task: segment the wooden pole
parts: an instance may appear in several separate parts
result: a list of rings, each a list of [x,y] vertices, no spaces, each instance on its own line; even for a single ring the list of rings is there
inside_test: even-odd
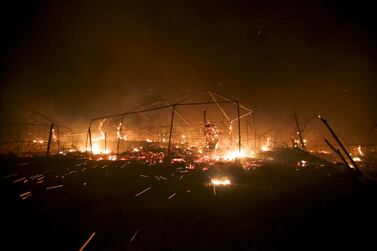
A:
[[[89,135],[89,130],[91,129],[88,129],[86,139],[86,143],[85,148],[87,151],[88,147]],[[73,142],[73,135],[71,138],[71,142]]]
[[[327,120],[320,116],[319,117],[321,120],[323,122],[330,132],[339,145],[343,151],[344,153],[350,161],[358,173],[362,174],[358,166],[354,161],[348,152],[340,141],[339,139],[328,123]]]
[[[119,148],[120,140],[120,135],[119,136],[117,139],[117,149],[116,153],[118,156],[119,152]],[[119,130],[119,135],[120,133],[120,132]]]
[[[170,131],[168,145],[167,153],[168,157],[170,157],[171,151],[171,141],[172,137],[173,125],[175,110],[175,107],[177,106],[173,105],[172,113],[171,114],[171,118]]]
[[[306,151],[306,148],[302,137],[302,133],[300,125],[298,119],[296,111],[294,114],[297,128],[297,130],[299,137],[301,146],[304,151]]]
[[[120,139],[120,138],[122,134],[122,130],[123,126],[124,116],[122,116],[121,122],[119,130],[119,136],[117,142],[117,156],[119,153]]]
[[[89,125],[88,133],[90,146],[91,153],[91,157],[93,160],[93,153],[92,144],[91,129]]]
[[[337,154],[346,165],[346,166],[350,168],[346,160],[341,153],[339,149],[337,149],[333,146],[330,143],[330,142],[326,139],[324,140],[329,147]]]
[[[47,149],[46,156],[47,158],[49,155],[51,143],[51,140],[54,127],[54,123],[52,122],[50,127],[49,134]]]

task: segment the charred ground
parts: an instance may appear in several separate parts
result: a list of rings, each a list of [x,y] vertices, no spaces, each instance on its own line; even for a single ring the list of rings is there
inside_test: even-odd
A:
[[[196,169],[186,169],[184,164],[167,165],[163,164],[148,165],[130,161],[91,161],[73,156],[69,157],[37,158],[1,158],[1,180],[3,247],[51,250],[66,250],[79,249],[92,234],[96,233],[87,246],[88,250],[157,249],[185,250],[233,249],[306,249],[351,247],[367,247],[373,240],[373,228],[377,221],[375,199],[377,188],[372,180],[356,176],[353,171],[346,171],[344,166],[330,164],[297,168],[289,165],[267,164],[254,169],[246,170],[234,165],[211,166],[208,170]],[[209,179],[223,176],[230,177],[232,184],[226,187],[216,186],[216,196]],[[31,196],[23,199],[21,194],[31,191]],[[143,194],[135,196],[149,187]]]

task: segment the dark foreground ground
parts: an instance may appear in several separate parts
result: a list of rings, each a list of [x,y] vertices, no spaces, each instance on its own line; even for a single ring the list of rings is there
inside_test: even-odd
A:
[[[93,233],[95,233],[85,250],[246,250],[292,250],[356,248],[360,250],[374,248],[377,231],[377,188],[373,181],[361,178],[332,165],[320,167],[310,166],[302,168],[275,166],[263,166],[249,171],[234,167],[213,168],[207,171],[176,169],[180,166],[149,166],[121,161],[86,161],[81,158],[55,158],[48,159],[38,158],[28,159],[4,158],[0,159],[1,181],[1,250],[79,250]],[[228,187],[216,187],[216,196],[210,183],[210,178],[227,175],[233,183]],[[31,191],[31,196],[22,199],[21,194]],[[134,195],[150,187],[150,189],[138,196]],[[55,188],[46,188],[63,185]]]

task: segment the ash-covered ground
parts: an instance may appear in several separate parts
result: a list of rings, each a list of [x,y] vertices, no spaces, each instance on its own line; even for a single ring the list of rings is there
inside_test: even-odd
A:
[[[84,250],[276,250],[336,249],[354,247],[360,250],[373,246],[377,220],[376,211],[377,186],[373,179],[361,177],[339,165],[330,164],[295,166],[267,163],[246,170],[234,164],[218,165],[196,169],[186,168],[185,163],[151,165],[134,161],[95,161],[73,156],[58,156],[47,158],[20,158],[3,156],[1,160],[1,216],[2,240],[0,244],[2,250],[78,250],[87,243]],[[211,185],[211,178],[227,177],[231,182],[229,186]]]

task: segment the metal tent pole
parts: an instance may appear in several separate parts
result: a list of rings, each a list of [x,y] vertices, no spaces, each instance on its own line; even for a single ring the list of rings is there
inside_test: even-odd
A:
[[[173,105],[172,113],[171,114],[171,118],[170,131],[168,145],[167,154],[169,158],[171,153],[170,147],[171,149],[171,141],[172,137],[173,125],[175,110],[176,105]]]
[[[50,127],[49,134],[47,149],[46,156],[47,158],[49,155],[51,142],[52,134],[54,127],[54,123],[52,122]]]
[[[238,100],[237,102],[237,106],[238,122],[238,139],[239,137],[238,141],[239,145],[238,143],[239,147],[239,153],[241,153],[241,129],[240,114],[240,106]]]

